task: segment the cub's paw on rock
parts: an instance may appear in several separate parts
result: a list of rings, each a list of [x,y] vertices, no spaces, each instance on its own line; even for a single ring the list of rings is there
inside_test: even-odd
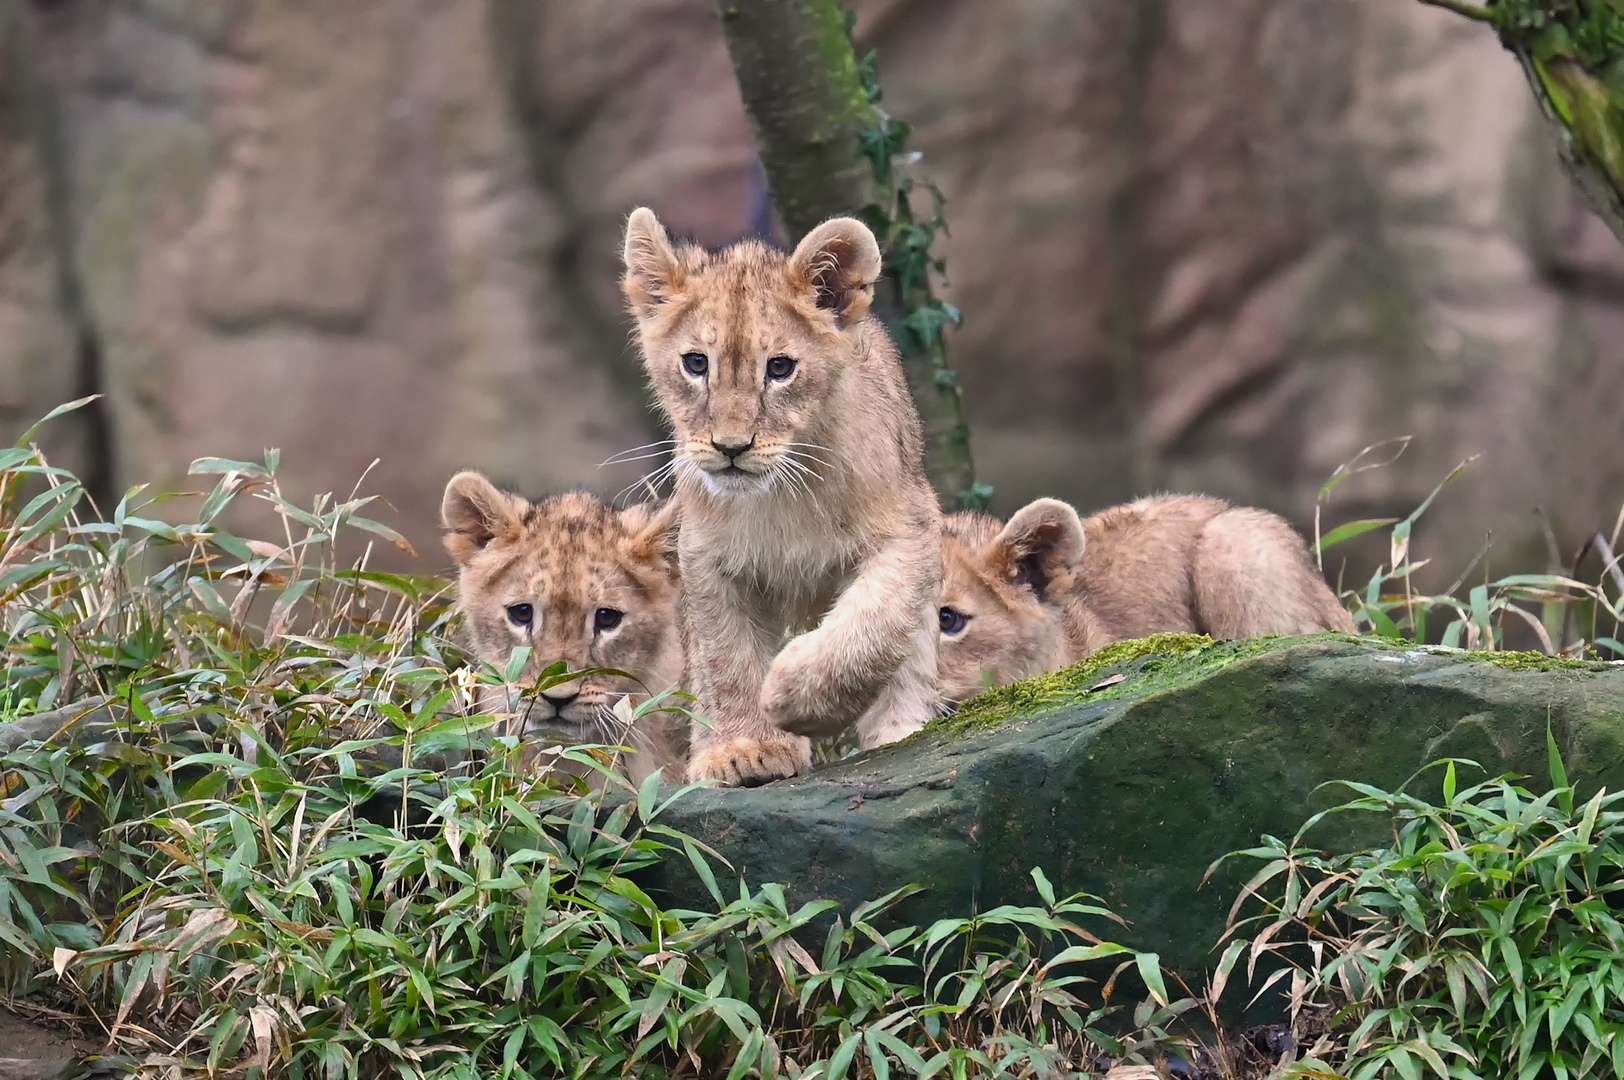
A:
[[[775,726],[798,735],[815,737],[837,735],[853,718],[831,705],[831,677],[826,659],[820,655],[823,642],[816,630],[791,639],[776,656],[763,683],[759,702],[761,710]]]
[[[779,779],[808,773],[811,769],[810,745],[807,739],[796,737],[762,739],[735,739],[717,743],[696,751],[690,759],[687,776],[690,782],[713,779],[729,786],[755,786]]]

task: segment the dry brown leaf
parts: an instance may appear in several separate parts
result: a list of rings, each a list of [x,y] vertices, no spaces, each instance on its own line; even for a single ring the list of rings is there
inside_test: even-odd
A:
[[[273,1045],[272,1037],[278,1022],[275,1008],[264,1005],[256,1005],[250,1011],[250,1017],[257,1050],[256,1061],[262,1072],[267,1070]]]

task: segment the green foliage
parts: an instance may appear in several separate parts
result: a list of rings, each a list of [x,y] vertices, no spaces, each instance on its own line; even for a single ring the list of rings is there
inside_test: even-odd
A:
[[[129,1061],[149,1070],[327,1077],[942,1077],[1074,1075],[1098,1054],[1139,1059],[1174,1041],[1167,1027],[1190,1003],[1169,1001],[1155,955],[1132,952],[1089,931],[1116,918],[1087,896],[1057,897],[1040,871],[1033,875],[1042,902],[919,927],[893,926],[885,914],[906,889],[838,916],[827,902],[792,906],[778,885],[721,887],[716,855],[658,821],[675,794],[652,779],[634,792],[612,771],[610,747],[553,747],[554,768],[526,773],[517,742],[477,708],[477,683],[510,681],[529,658],[518,652],[505,672],[475,671],[450,641],[444,582],[369,572],[361,536],[398,537],[361,513],[369,500],[320,498],[307,510],[281,496],[273,451],[264,463],[200,460],[192,473],[217,478],[185,525],[159,519],[132,491],[105,521],[81,521],[82,488],[28,446],[0,454],[0,607],[7,717],[55,707],[65,733],[78,714],[100,709],[116,721],[86,737],[27,742],[0,755],[0,992],[78,1017]],[[715,911],[666,911],[640,887],[641,872],[662,858],[682,859],[710,889]],[[1151,995],[1129,1015],[1111,999],[1126,977]],[[276,540],[246,539],[254,507],[269,511]],[[590,776],[597,793],[569,797]]]
[[[1554,738],[1549,738],[1551,790],[1539,796],[1503,777],[1460,789],[1457,770],[1475,763],[1451,760],[1429,767],[1433,784],[1442,770],[1441,801],[1424,800],[1404,787],[1395,792],[1349,783],[1358,798],[1309,819],[1290,844],[1266,836],[1262,846],[1232,855],[1262,861],[1232,910],[1232,939],[1219,966],[1218,992],[1243,955],[1254,976],[1261,960],[1280,964],[1257,993],[1284,984],[1294,1015],[1320,1014],[1327,1033],[1287,1075],[1354,1078],[1439,1076],[1453,1078],[1609,1077],[1624,1074],[1624,931],[1618,913],[1624,887],[1624,795],[1599,792],[1582,804],[1568,781]],[[1305,835],[1327,814],[1389,815],[1394,830],[1390,846],[1330,857],[1305,844]],[[1235,916],[1249,904],[1261,911],[1236,923]]]
[[[439,636],[448,617],[442,580],[368,571],[369,543],[356,545],[353,564],[339,568],[337,545],[340,534],[366,534],[405,547],[395,530],[362,515],[372,497],[319,498],[309,510],[286,501],[275,478],[279,454],[271,450],[263,464],[204,458],[191,464],[192,476],[219,478],[202,497],[193,522],[177,525],[152,515],[158,500],[141,501],[142,488],[131,489],[104,520],[80,520],[84,488],[68,471],[50,466],[36,450],[21,446],[0,452],[0,644],[5,656],[4,686],[7,699],[40,711],[90,695],[121,700],[137,718],[161,717],[208,727],[232,719],[263,735],[271,728],[286,736],[300,727],[371,723],[421,710],[460,655]],[[269,510],[277,532],[272,540],[244,540],[222,524],[247,499]],[[438,712],[449,693],[426,712]]]
[[[1412,558],[1411,545],[1416,524],[1448,486],[1461,477],[1476,458],[1467,459],[1450,472],[1410,514],[1402,519],[1368,519],[1349,522],[1320,534],[1321,508],[1339,486],[1356,475],[1394,463],[1412,439],[1406,436],[1365,447],[1355,458],[1339,467],[1321,488],[1316,502],[1313,551],[1323,564],[1324,552],[1339,544],[1384,528],[1389,530],[1389,559],[1375,571],[1362,589],[1346,589],[1341,596],[1359,623],[1378,636],[1424,643],[1435,640],[1445,646],[1487,651],[1504,649],[1507,623],[1517,623],[1532,633],[1544,653],[1579,656],[1601,647],[1624,656],[1624,649],[1615,648],[1624,594],[1607,592],[1607,569],[1601,582],[1592,584],[1561,573],[1507,575],[1466,587],[1467,576],[1487,552],[1487,545],[1453,584],[1437,594],[1418,591],[1416,574],[1428,564]],[[1589,614],[1588,636],[1569,610]],[[1599,630],[1602,619],[1611,621],[1612,637]],[[1599,548],[1605,553],[1612,551],[1603,537]],[[1530,603],[1541,605],[1539,614],[1523,605]]]
[[[1504,36],[1518,44],[1529,46],[1544,58],[1559,55],[1571,56],[1589,70],[1602,71],[1624,54],[1624,15],[1608,0],[1494,0],[1483,9],[1488,19]]]
[[[662,910],[636,883],[637,872],[673,851],[710,876],[705,853],[656,821],[663,803],[653,783],[612,808],[589,799],[557,800],[532,808],[538,791],[518,781],[500,753],[475,776],[456,777],[408,765],[376,776],[359,775],[364,745],[352,741],[245,760],[220,748],[183,756],[139,735],[113,770],[88,751],[36,748],[3,762],[16,792],[4,815],[8,853],[22,869],[11,882],[6,937],[32,963],[12,974],[15,991],[47,994],[99,1020],[133,1054],[161,1041],[173,1063],[212,1070],[249,1061],[297,1076],[597,1076],[678,1074],[690,1063],[702,1076],[979,1075],[1058,1068],[1095,1045],[1131,1051],[1097,1026],[1113,1009],[1088,995],[1081,962],[1124,957],[1165,997],[1153,959],[1087,935],[1078,920],[1109,914],[1078,896],[934,925],[883,931],[872,922],[894,895],[835,920],[816,959],[797,939],[829,903],[790,907],[778,886],[744,889],[714,914]],[[172,791],[173,776],[202,766],[218,790],[210,798]],[[367,819],[404,804],[411,828]],[[1140,1018],[1153,1029],[1179,1010],[1151,1006]],[[90,813],[102,826],[89,837],[69,822]]]
[[[876,52],[871,50],[858,61],[858,73],[876,122],[859,134],[859,152],[870,164],[881,200],[862,209],[859,215],[880,239],[884,253],[884,274],[897,283],[903,311],[894,331],[905,354],[929,358],[931,372],[930,389],[947,401],[950,415],[962,418],[962,399],[955,372],[947,364],[943,329],[962,324],[961,310],[935,296],[930,274],[945,275],[946,261],[931,252],[937,235],[947,233],[944,195],[934,184],[918,182],[911,174],[896,167],[898,162],[911,162],[919,157],[906,149],[911,126],[888,115],[879,104],[883,95],[877,76]],[[968,486],[955,494],[957,509],[989,510],[993,488],[972,479]],[[952,455],[968,472],[970,432],[962,419],[951,432]],[[916,217],[911,200],[917,186],[930,197],[930,216]],[[843,8],[848,38],[855,27],[856,12]]]

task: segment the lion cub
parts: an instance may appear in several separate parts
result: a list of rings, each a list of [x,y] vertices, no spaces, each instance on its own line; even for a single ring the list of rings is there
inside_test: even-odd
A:
[[[514,733],[568,743],[627,744],[633,751],[622,764],[635,784],[662,766],[670,776],[682,758],[682,731],[671,714],[656,711],[627,732],[612,708],[625,695],[659,693],[680,685],[683,661],[676,620],[680,582],[674,557],[675,507],[638,505],[618,512],[587,493],[567,493],[535,502],[499,490],[478,472],[462,472],[449,481],[441,505],[446,547],[459,567],[459,597],[473,654],[501,670],[515,647],[530,646],[533,654],[518,684],[532,687],[539,672],[562,659],[570,669],[613,668],[635,677],[592,675],[556,685],[524,699],[523,720]],[[500,699],[485,706],[505,707]]]
[[[864,748],[894,740],[920,727],[934,712],[941,552],[939,508],[922,469],[922,435],[895,349],[881,323],[866,317],[882,261],[873,233],[855,219],[833,219],[814,229],[789,256],[753,240],[713,253],[688,245],[674,246],[651,210],[639,209],[628,220],[623,288],[635,317],[646,370],[675,432],[675,500],[680,508],[679,559],[685,592],[684,628],[690,647],[688,685],[714,729],[695,726],[688,777],[754,785],[810,769],[809,735],[836,734],[854,721]]]
[[[1204,633],[1222,639],[1354,630],[1354,622],[1316,571],[1301,537],[1278,515],[1204,496],[1164,495],[1110,508],[1082,522],[1073,507],[1053,499],[1038,499],[1016,513],[1007,525],[978,513],[956,513],[944,521],[944,580],[939,614],[941,689],[944,700],[954,704],[984,691],[983,675],[997,685],[1067,666],[1111,642],[1166,632]]]

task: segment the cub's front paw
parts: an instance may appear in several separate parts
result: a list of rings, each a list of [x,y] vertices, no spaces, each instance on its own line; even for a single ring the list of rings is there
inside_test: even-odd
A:
[[[786,731],[805,736],[828,736],[838,734],[853,719],[831,705],[835,690],[820,654],[820,639],[815,631],[795,638],[788,642],[775,658],[763,683],[759,703],[761,710],[774,725]]]
[[[755,786],[779,779],[808,773],[811,768],[810,744],[805,738],[788,737],[764,739],[734,739],[707,746],[693,754],[689,763],[687,777],[690,782],[714,778],[726,786]]]

